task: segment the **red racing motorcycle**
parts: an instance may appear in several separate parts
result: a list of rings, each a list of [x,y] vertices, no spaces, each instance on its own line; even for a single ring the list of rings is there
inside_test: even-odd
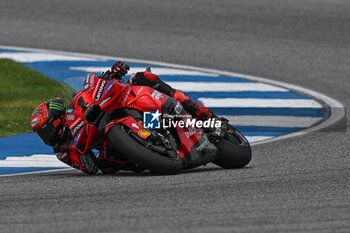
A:
[[[84,155],[91,149],[103,146],[105,151],[112,147],[136,166],[158,174],[175,174],[182,170],[205,165],[211,162],[226,169],[241,168],[248,164],[251,159],[251,150],[249,142],[239,131],[230,125],[226,119],[217,117],[204,122],[199,121],[191,117],[179,102],[167,95],[147,86],[139,86],[121,83],[121,80],[107,80],[99,78],[91,78],[87,77],[84,89],[77,94],[74,99],[74,106],[81,107],[85,117],[84,121],[74,129],[73,135],[80,133],[74,144]]]

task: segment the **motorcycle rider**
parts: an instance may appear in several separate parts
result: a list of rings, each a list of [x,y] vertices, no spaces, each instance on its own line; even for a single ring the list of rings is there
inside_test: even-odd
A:
[[[140,169],[133,164],[129,163],[127,159],[116,151],[111,149],[108,152],[100,153],[97,157],[91,149],[87,154],[83,154],[74,144],[76,137],[72,132],[76,126],[75,118],[84,118],[84,105],[78,101],[78,105],[83,109],[79,109],[76,105],[71,105],[67,112],[64,106],[63,100],[59,98],[55,98],[41,103],[34,111],[31,117],[31,125],[32,129],[42,140],[46,144],[53,147],[54,152],[59,160],[74,168],[76,168],[88,174],[95,174],[100,170],[104,173],[115,173],[119,170],[127,170],[140,171]],[[149,86],[163,93],[173,97],[182,104],[189,113],[198,119],[204,120],[213,116],[213,114],[209,109],[198,103],[190,99],[186,94],[179,90],[174,89],[170,86],[158,78],[160,77],[152,73],[147,69],[147,71],[134,73],[128,81],[134,85],[138,85]],[[109,80],[115,78],[118,80],[127,73],[130,68],[126,63],[118,61],[112,66],[111,71],[107,71],[98,76],[94,74],[90,74],[84,79],[85,90],[90,83],[90,80],[94,80],[100,78]],[[85,99],[91,98],[92,94],[87,91],[83,93]],[[107,159],[106,154],[111,155],[113,159]]]

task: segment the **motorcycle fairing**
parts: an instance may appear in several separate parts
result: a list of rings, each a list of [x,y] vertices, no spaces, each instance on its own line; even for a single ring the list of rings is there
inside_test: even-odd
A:
[[[131,116],[127,116],[120,119],[115,119],[108,122],[105,128],[105,135],[108,135],[109,130],[114,126],[117,124],[122,124],[126,126],[131,129],[134,133],[141,137],[142,139],[147,140],[148,138],[151,134],[148,130],[143,127],[143,125]]]

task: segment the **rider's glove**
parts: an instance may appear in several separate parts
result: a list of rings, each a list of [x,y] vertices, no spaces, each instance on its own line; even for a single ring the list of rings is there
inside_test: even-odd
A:
[[[130,68],[131,67],[124,62],[120,61],[117,61],[111,68],[111,72],[110,70],[106,70],[108,71],[102,73],[99,77],[106,80],[110,80],[115,79],[120,80],[122,77],[123,76],[128,73],[128,71]]]
[[[113,73],[111,71],[107,70],[106,72],[102,72],[100,76],[98,77],[106,80],[110,80],[113,79]]]
[[[111,68],[111,72],[114,73],[115,73],[116,76],[120,78],[125,75],[127,74],[130,69],[130,66],[125,63],[126,62],[119,61],[115,63]]]

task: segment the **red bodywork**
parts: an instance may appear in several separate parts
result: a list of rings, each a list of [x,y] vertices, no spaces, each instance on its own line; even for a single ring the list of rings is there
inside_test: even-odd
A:
[[[150,87],[144,86],[137,86],[130,84],[123,84],[115,80],[102,80],[95,75],[91,74],[85,79],[84,89],[77,93],[74,98],[74,109],[82,114],[74,113],[79,116],[74,117],[76,122],[71,128],[73,135],[76,139],[74,145],[83,155],[90,149],[95,148],[99,145],[108,146],[108,142],[105,136],[114,125],[119,124],[123,124],[134,131],[138,135],[145,140],[150,136],[149,130],[144,128],[142,124],[129,115],[119,119],[113,119],[108,122],[103,133],[99,131],[96,126],[92,124],[88,124],[84,117],[87,108],[92,105],[100,107],[103,112],[111,112],[122,108],[135,109],[141,112],[154,112],[158,110],[161,112],[163,104],[171,97]],[[178,152],[181,158],[188,154],[195,143],[197,143],[203,134],[201,129],[186,129],[177,127],[176,130],[181,143]],[[188,133],[192,131],[196,130],[196,133]],[[75,135],[79,135],[78,139]]]

